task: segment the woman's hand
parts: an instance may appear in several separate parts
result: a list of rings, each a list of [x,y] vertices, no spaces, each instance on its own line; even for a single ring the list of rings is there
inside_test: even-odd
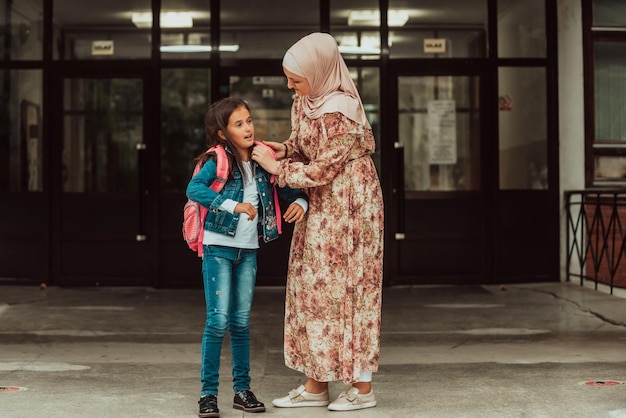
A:
[[[263,141],[263,145],[264,144],[272,148],[276,155],[277,159],[282,159],[287,157],[285,145],[283,143],[268,141]]]
[[[255,218],[257,212],[255,207],[251,204],[247,202],[241,202],[243,203],[239,203],[235,206],[234,213],[238,213],[247,214],[248,216],[248,220],[252,222]]]
[[[268,149],[264,147],[260,146],[254,146],[252,153],[252,160],[256,161],[260,165],[269,173],[274,175],[278,174],[279,170],[279,164],[273,157]],[[271,149],[274,149],[273,144]],[[278,145],[282,147],[279,143]]]
[[[304,219],[305,211],[300,205],[296,203],[292,203],[287,209],[282,217],[289,223],[294,223],[292,222],[299,223]]]

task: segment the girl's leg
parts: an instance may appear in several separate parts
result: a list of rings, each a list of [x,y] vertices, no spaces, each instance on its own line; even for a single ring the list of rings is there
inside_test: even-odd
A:
[[[233,268],[232,288],[229,326],[232,357],[233,388],[235,393],[250,389],[250,314],[256,278],[257,266],[256,250],[249,250],[241,249]]]
[[[228,326],[228,317],[232,276],[232,262],[222,254],[220,250],[210,246],[204,246],[202,264],[206,311],[206,316],[204,332],[202,341],[201,388],[201,396],[210,395],[217,395],[218,391],[220,360],[222,341]]]

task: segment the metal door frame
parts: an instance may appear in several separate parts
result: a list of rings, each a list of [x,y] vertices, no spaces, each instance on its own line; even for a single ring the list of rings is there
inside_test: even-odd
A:
[[[99,62],[57,62],[52,79],[53,93],[51,151],[51,181],[50,236],[51,254],[50,261],[51,283],[58,285],[130,285],[155,286],[158,282],[158,265],[157,261],[158,233],[156,226],[156,219],[158,215],[158,203],[155,199],[158,188],[159,147],[158,126],[150,121],[150,115],[158,114],[160,101],[160,90],[155,90],[154,73],[150,65],[143,62],[116,62],[103,61]],[[64,80],[76,78],[93,79],[106,79],[125,78],[142,80],[143,87],[142,96],[143,108],[142,126],[143,138],[138,150],[138,180],[139,184],[138,199],[140,217],[136,237],[143,247],[139,261],[142,274],[131,281],[109,277],[105,277],[95,283],[89,278],[62,275],[61,256],[62,233],[61,228],[61,207],[63,198],[62,181],[62,158],[64,127],[63,113],[64,109]],[[103,259],[101,263],[114,263],[117,261]]]

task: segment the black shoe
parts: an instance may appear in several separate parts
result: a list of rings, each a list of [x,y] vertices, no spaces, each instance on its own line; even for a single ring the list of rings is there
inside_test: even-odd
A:
[[[235,394],[233,404],[233,408],[242,410],[248,412],[264,412],[265,408],[264,404],[256,399],[255,395],[249,390],[244,390]]]
[[[219,410],[217,404],[217,397],[213,395],[207,395],[200,398],[198,402],[199,406],[199,412],[198,416],[201,418],[219,418]]]

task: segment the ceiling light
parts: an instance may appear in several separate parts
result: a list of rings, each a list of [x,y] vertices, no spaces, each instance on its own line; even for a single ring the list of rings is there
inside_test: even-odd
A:
[[[381,50],[377,47],[357,46],[339,46],[339,51],[344,54],[365,55],[376,55],[380,54]]]
[[[350,10],[348,18],[348,26],[380,26],[380,11],[372,9],[370,10]],[[388,11],[388,25],[391,27],[401,27],[405,25],[409,18],[409,14],[408,10],[393,9]]]
[[[209,45],[165,45],[160,47],[160,52],[173,53],[192,53],[211,52],[213,48]],[[224,52],[237,52],[239,49],[239,45],[220,45],[219,51]]]
[[[193,19],[191,13],[187,12],[162,12],[160,15],[160,24],[162,28],[186,28],[193,27]],[[139,28],[150,28],[152,25],[152,12],[137,12],[132,14],[131,19],[134,25]]]

